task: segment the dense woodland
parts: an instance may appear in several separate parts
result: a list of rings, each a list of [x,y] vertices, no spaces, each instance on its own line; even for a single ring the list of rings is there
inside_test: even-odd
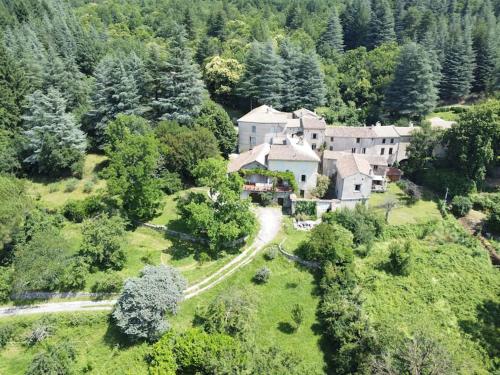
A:
[[[483,374],[499,372],[498,333],[498,277],[480,243],[464,230],[453,216],[464,217],[473,207],[484,216],[484,232],[500,235],[500,192],[489,182],[500,157],[500,2],[496,0],[213,0],[0,0],[0,303],[26,291],[89,291],[121,295],[110,319],[75,317],[0,325],[0,351],[11,342],[21,342],[27,353],[20,371],[31,374],[96,372],[106,362],[155,374],[405,374]],[[205,241],[202,247],[171,242],[197,260],[192,269],[226,259],[239,252],[226,244],[255,235],[257,224],[248,201],[239,199],[244,179],[237,173],[227,175],[227,156],[238,150],[234,118],[262,103],[287,111],[304,107],[319,112],[330,125],[421,124],[408,149],[409,159],[401,167],[409,179],[429,189],[426,200],[406,181],[395,187],[405,202],[387,201],[371,209],[361,206],[324,215],[322,223],[307,235],[286,228],[283,235],[298,255],[320,266],[313,271],[300,269],[278,258],[274,247],[240,273],[241,290],[219,290],[217,295],[207,294],[196,309],[186,301],[184,325],[172,318],[178,311],[187,281],[177,268],[164,265],[164,239],[140,232],[139,226],[173,210],[177,227]],[[299,355],[274,344],[255,342],[277,330],[256,320],[257,305],[278,309],[279,298],[256,297],[268,284],[269,294],[280,288],[273,282],[287,273],[290,279],[283,294],[287,303],[300,296],[297,277],[310,283],[305,295],[311,302],[296,301],[290,310],[293,324],[279,326],[289,340],[309,329],[320,342],[304,343]],[[98,365],[74,348],[74,330],[85,336],[98,325],[114,350]],[[458,124],[446,131],[429,127],[425,118],[433,111],[447,112],[451,105]],[[57,192],[59,181],[68,182],[62,195],[77,196],[51,206],[33,186],[49,195]],[[155,261],[147,254],[139,259],[138,241],[161,247]],[[410,210],[410,221],[389,223],[397,204]],[[325,363],[304,363],[319,346]],[[174,257],[169,260],[189,271],[189,265]],[[421,206],[425,207],[422,221],[413,220]],[[445,157],[436,157],[435,149],[445,145]],[[311,327],[305,327],[306,311],[310,311]],[[119,363],[124,352],[136,356]],[[72,194],[81,180],[82,195]],[[265,310],[263,321],[278,312]],[[88,160],[98,160],[88,172]],[[62,339],[54,332],[67,329]]]

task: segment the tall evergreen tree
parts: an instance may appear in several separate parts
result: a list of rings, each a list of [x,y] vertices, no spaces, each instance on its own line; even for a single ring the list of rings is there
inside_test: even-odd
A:
[[[219,10],[216,14],[211,16],[208,21],[207,26],[207,35],[218,38],[222,40],[224,36],[225,29],[226,23],[226,16],[223,10]]]
[[[21,116],[25,100],[25,96],[28,91],[28,83],[23,72],[0,42],[0,128],[12,132],[17,132],[21,123]]]
[[[24,161],[35,166],[40,174],[58,175],[68,172],[81,172],[80,168],[86,145],[85,135],[79,128],[72,114],[66,112],[66,101],[58,90],[50,88],[45,95],[39,90],[28,97],[28,113],[23,117],[29,155]]]
[[[473,36],[473,46],[476,56],[476,64],[474,74],[474,84],[473,89],[477,92],[482,92],[491,90],[494,86],[494,79],[495,63],[497,58],[498,50],[496,32],[496,20],[489,0],[485,0],[482,6],[480,14],[476,21]]]
[[[104,144],[105,132],[108,122],[114,120],[118,114],[140,114],[142,111],[140,107],[140,98],[137,86],[133,76],[125,68],[120,57],[114,56],[107,56],[97,65],[95,73],[95,88],[91,99],[93,108],[88,115],[92,121],[92,127],[87,131],[92,135],[97,146],[102,147]]]
[[[353,49],[363,45],[366,43],[371,15],[371,9],[369,0],[352,0],[347,3],[346,9],[343,14],[342,22],[344,33],[344,42],[347,49]]]
[[[464,28],[462,28],[458,19],[455,19],[450,27],[448,44],[445,53],[442,72],[443,76],[441,83],[440,92],[441,97],[446,100],[458,100],[462,99],[468,95],[470,91],[473,78],[473,55],[470,31],[470,27],[466,24]]]
[[[390,4],[387,0],[373,0],[371,18],[369,26],[368,44],[372,49],[384,43],[395,41],[396,37],[394,29],[395,25],[394,22],[394,18]]]
[[[318,58],[316,54],[301,53],[301,63],[299,67],[298,81],[299,93],[299,97],[301,98],[300,107],[304,107],[313,110],[317,107],[322,105],[325,103],[326,89],[324,82],[324,76],[321,70]]]
[[[320,37],[317,47],[317,51],[321,56],[326,58],[330,57],[336,53],[342,53],[344,48],[343,31],[342,26],[335,6],[328,20],[326,29]]]
[[[302,54],[300,50],[288,40],[284,40],[280,46],[280,56],[283,63],[282,68],[284,83],[282,91],[282,107],[287,110],[295,110],[300,108],[301,99],[300,94],[299,80],[298,79],[300,72],[302,60]]]
[[[164,71],[161,80],[161,91],[153,102],[156,119],[169,120],[175,120],[182,124],[190,124],[200,111],[203,100],[205,89],[199,68],[193,60],[191,53],[187,46],[183,31],[179,28],[179,32],[172,38],[168,57],[165,62]]]
[[[426,52],[423,48],[414,42],[410,42],[402,48],[396,68],[393,80],[387,90],[385,100],[385,106],[391,114],[401,116],[406,116],[412,118],[419,118],[428,113],[435,106],[437,98],[437,90],[435,84],[433,71]]]

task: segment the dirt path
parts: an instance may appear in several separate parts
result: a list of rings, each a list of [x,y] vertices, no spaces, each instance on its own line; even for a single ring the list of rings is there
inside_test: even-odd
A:
[[[262,249],[275,238],[281,228],[282,218],[281,210],[277,208],[264,208],[260,207],[256,209],[256,214],[260,227],[258,234],[253,243],[240,254],[208,277],[188,287],[185,291],[185,299],[189,299],[194,297],[205,291],[210,289],[231,275],[243,266],[249,263],[254,259],[258,252]],[[8,316],[23,315],[38,313],[51,313],[75,311],[104,310],[110,310],[117,300],[106,300],[104,301],[83,301],[57,302],[41,304],[19,306],[15,306],[0,308],[0,318]]]

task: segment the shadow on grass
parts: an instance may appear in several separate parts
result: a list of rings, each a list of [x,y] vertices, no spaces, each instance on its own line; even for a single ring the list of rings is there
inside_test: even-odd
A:
[[[122,333],[114,323],[111,315],[109,315],[107,328],[104,337],[104,342],[108,347],[112,348],[116,348],[118,349],[131,347],[137,344],[140,344],[140,342],[132,342],[127,336]]]
[[[180,260],[188,257],[192,255],[196,258],[198,258],[199,254],[205,250],[203,246],[199,244],[183,240],[167,235],[164,236],[172,242],[172,246],[162,252],[170,254],[173,260]]]
[[[285,288],[288,289],[294,289],[298,287],[298,283],[294,282],[288,282],[285,284]]]
[[[324,369],[326,374],[331,374],[335,373],[334,368],[332,363],[332,359],[335,353],[332,344],[328,339],[325,334],[325,328],[323,324],[319,323],[316,323],[311,326],[311,328],[314,334],[320,337],[318,344],[323,354],[325,365]],[[320,318],[317,313],[318,319]]]
[[[295,332],[295,328],[288,322],[279,322],[278,325],[278,330],[286,334],[292,334]]]
[[[94,173],[98,174],[106,168],[109,164],[109,159],[106,159],[98,163],[94,166],[93,171]]]
[[[499,333],[500,327],[500,303],[491,300],[487,300],[476,307],[476,320],[459,321],[459,325],[462,330],[467,333],[485,349],[488,354],[492,359],[500,357],[500,337]]]

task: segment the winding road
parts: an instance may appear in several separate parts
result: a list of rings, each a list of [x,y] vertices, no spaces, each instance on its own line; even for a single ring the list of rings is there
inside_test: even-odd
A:
[[[260,250],[261,250],[274,239],[280,230],[282,221],[281,209],[277,208],[261,207],[257,207],[255,211],[260,227],[257,235],[252,244],[236,257],[209,276],[198,282],[190,286],[184,291],[185,299],[190,299],[212,288],[244,266],[252,261]],[[116,300],[103,300],[97,301],[87,300],[85,301],[55,302],[40,304],[18,306],[0,307],[0,317],[34,314],[39,313],[50,313],[80,311],[111,310],[116,302]]]

